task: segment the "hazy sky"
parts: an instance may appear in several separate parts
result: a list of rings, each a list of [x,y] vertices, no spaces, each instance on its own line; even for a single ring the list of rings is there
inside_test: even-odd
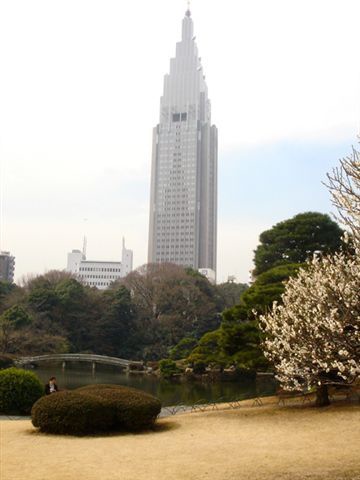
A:
[[[163,76],[169,69],[169,58],[175,54],[175,43],[180,40],[181,21],[187,6],[184,0],[62,0],[0,0],[0,139],[2,211],[1,248],[16,255],[16,279],[25,274],[65,268],[67,251],[81,247],[84,233],[88,236],[88,259],[117,260],[121,255],[121,237],[125,235],[128,248],[133,248],[135,267],[146,262],[152,127],[158,122]],[[247,281],[259,235],[264,229],[299,212],[311,210],[331,211],[329,195],[322,183],[328,171],[356,145],[360,124],[359,0],[193,0],[191,7],[197,40],[212,103],[212,120],[219,128],[219,185],[218,276],[221,281],[234,274],[239,281]]]

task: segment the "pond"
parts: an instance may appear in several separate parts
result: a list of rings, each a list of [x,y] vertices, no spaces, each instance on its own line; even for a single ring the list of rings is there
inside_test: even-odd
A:
[[[160,399],[164,407],[178,404],[191,405],[201,400],[212,401],[229,401],[240,397],[251,398],[257,395],[269,395],[275,393],[275,381],[270,377],[259,378],[253,381],[248,379],[234,382],[218,382],[214,383],[192,382],[176,382],[159,379],[155,376],[140,374],[127,374],[114,367],[103,365],[97,365],[94,374],[89,364],[72,363],[63,371],[60,364],[49,366],[42,366],[35,368],[34,372],[38,375],[42,382],[46,383],[51,376],[56,376],[58,384],[60,389],[74,389],[81,386],[92,384],[117,384],[137,388],[152,394]]]

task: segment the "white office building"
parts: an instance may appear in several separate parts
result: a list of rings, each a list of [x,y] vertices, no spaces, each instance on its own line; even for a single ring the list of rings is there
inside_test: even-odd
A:
[[[100,289],[106,289],[115,281],[126,276],[126,275],[132,271],[133,265],[133,252],[125,247],[125,242],[123,239],[122,253],[122,257],[121,261],[86,260],[86,251],[74,250],[68,254],[67,261],[67,270],[77,276],[77,277],[83,284]]]
[[[217,128],[211,122],[211,109],[207,86],[194,35],[191,13],[188,9],[182,21],[182,40],[176,44],[176,56],[170,60],[170,73],[165,75],[163,94],[160,101],[160,111],[159,124],[153,129],[153,137],[148,258],[149,263],[169,262],[184,266],[190,266],[205,273],[214,281],[216,273],[217,229]]]
[[[0,281],[4,281],[12,283],[14,281],[15,261],[15,257],[10,254],[10,252],[5,251],[1,251],[0,254]]]

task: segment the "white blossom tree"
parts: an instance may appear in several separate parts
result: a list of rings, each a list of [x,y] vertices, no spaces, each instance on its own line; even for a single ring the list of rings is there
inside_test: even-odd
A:
[[[290,278],[286,286],[282,305],[275,304],[269,314],[260,317],[262,328],[265,333],[264,348],[265,356],[275,365],[277,378],[285,390],[301,390],[317,387],[317,405],[329,404],[327,389],[328,383],[352,383],[360,373],[360,251],[350,257],[342,253],[322,258],[315,258],[308,264],[308,268],[301,270],[296,278]]]
[[[329,187],[333,201],[339,212],[339,217],[351,232],[351,246],[334,255],[324,256],[316,256],[308,262],[306,268],[300,270],[298,276],[288,281],[282,298],[283,304],[279,305],[275,303],[269,313],[260,317],[260,324],[264,334],[263,346],[265,355],[275,366],[277,378],[284,389],[293,390],[302,390],[316,387],[318,406],[327,405],[329,401],[328,394],[328,385],[335,383],[352,384],[360,375],[360,156],[358,151],[354,150],[352,156],[341,161],[339,166],[329,177]]]

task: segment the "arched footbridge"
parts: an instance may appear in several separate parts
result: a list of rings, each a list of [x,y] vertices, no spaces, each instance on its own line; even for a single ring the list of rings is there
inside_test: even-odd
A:
[[[15,362],[17,366],[35,365],[42,363],[58,362],[62,363],[62,368],[65,369],[67,362],[86,362],[91,364],[94,371],[97,364],[101,364],[114,366],[118,366],[127,370],[139,370],[143,369],[144,365],[142,361],[135,361],[114,357],[91,354],[77,354],[73,353],[71,354],[53,354],[34,356],[20,357]]]

